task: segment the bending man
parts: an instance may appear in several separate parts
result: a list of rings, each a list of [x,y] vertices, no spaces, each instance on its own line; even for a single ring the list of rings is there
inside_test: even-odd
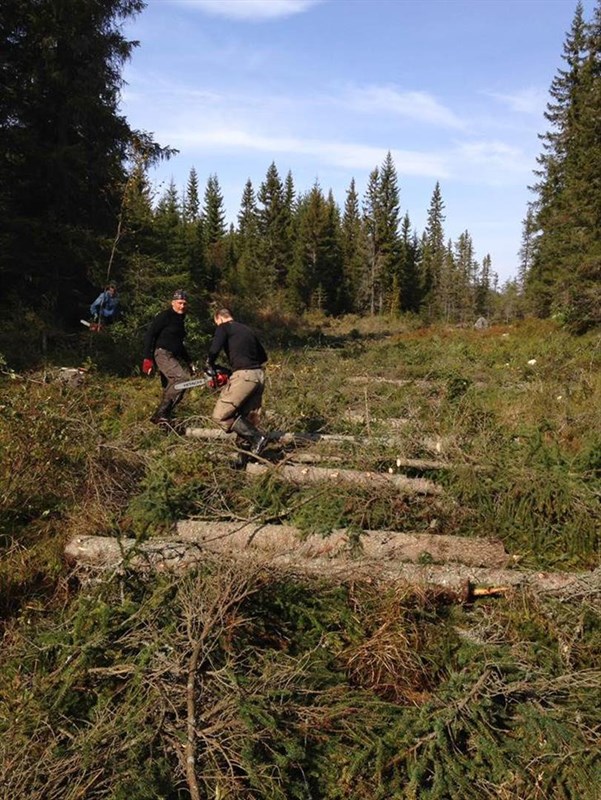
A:
[[[248,450],[258,456],[266,445],[268,437],[255,426],[261,409],[265,378],[264,365],[267,360],[267,355],[263,346],[254,332],[247,326],[234,320],[230,311],[223,307],[214,315],[214,321],[217,327],[209,348],[206,369],[208,374],[215,376],[215,362],[222,349],[232,369],[232,374],[228,383],[222,390],[213,411],[212,418],[224,431],[236,433],[243,441]]]
[[[106,325],[110,324],[117,319],[119,308],[119,301],[115,284],[112,283],[107,285],[103,291],[90,306],[90,314],[93,320],[97,322],[101,325]]]
[[[184,395],[184,390],[175,390],[175,384],[190,379],[190,373],[194,371],[192,363],[184,344],[185,332],[185,318],[187,311],[187,293],[181,289],[173,293],[170,307],[156,316],[147,329],[144,344],[144,356],[142,371],[148,375],[152,374],[155,364],[160,374],[163,391],[160,403],[151,418],[151,422],[162,425],[169,424],[174,410]],[[182,364],[186,364],[187,370]]]

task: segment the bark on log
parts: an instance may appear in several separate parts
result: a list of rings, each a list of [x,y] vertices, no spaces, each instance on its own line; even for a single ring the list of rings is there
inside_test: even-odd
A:
[[[427,388],[438,385],[433,381],[425,379],[395,379],[372,376],[352,376],[347,379],[349,383],[359,385],[382,384],[387,384],[397,386],[406,386],[413,385],[422,388]]]
[[[417,459],[397,457],[394,461],[397,468],[421,470],[446,470],[453,469],[455,465],[439,461],[424,459]],[[343,456],[323,455],[318,453],[317,452],[291,452],[286,457],[287,462],[299,464],[319,464],[325,462],[330,462],[339,463],[344,461]]]
[[[396,379],[373,376],[352,376],[347,379],[349,383],[360,385],[381,384],[387,384],[400,387],[413,385],[420,388],[436,388],[440,389],[444,388],[445,381],[437,381],[425,379]],[[488,385],[483,381],[475,381],[472,385],[478,388],[484,388]]]
[[[66,558],[74,565],[100,571],[125,569],[179,574],[209,558],[231,558],[242,561],[261,562],[300,577],[309,576],[336,582],[364,580],[393,582],[419,589],[435,588],[464,601],[478,595],[478,587],[493,587],[496,593],[507,592],[512,589],[527,588],[540,593],[549,593],[578,598],[601,593],[601,568],[589,573],[555,573],[471,567],[459,564],[436,565],[400,564],[367,559],[349,560],[336,560],[329,558],[300,558],[296,553],[271,557],[256,550],[243,549],[218,556],[195,543],[174,540],[158,539],[139,544],[110,537],[85,536],[70,540],[65,549]]]
[[[387,487],[393,486],[402,494],[442,495],[442,488],[433,482],[422,478],[411,478],[400,475],[342,469],[331,469],[307,466],[281,466],[271,467],[255,463],[249,463],[245,469],[248,474],[258,476],[270,471],[287,481],[298,484],[327,482],[331,483],[356,485],[370,488]]]
[[[506,551],[502,542],[491,538],[473,538],[423,533],[405,533],[382,530],[372,530],[359,533],[343,529],[334,530],[327,536],[313,535],[303,538],[302,532],[294,526],[229,522],[218,522],[195,520],[182,520],[177,523],[176,530],[179,539],[200,545],[214,552],[228,552],[249,549],[254,549],[271,556],[294,553],[297,557],[306,558],[324,557],[342,559],[361,557],[385,562],[402,561],[420,562],[426,557],[435,562],[457,562],[472,566],[507,567],[515,561]]]
[[[270,431],[268,434],[268,440],[285,445],[305,444],[319,442],[347,442],[364,444],[366,440],[353,435],[333,434],[305,433],[294,433],[278,431]],[[187,436],[209,440],[214,440],[233,441],[232,437],[220,430],[188,427],[185,432]]]
[[[347,434],[326,434],[301,432],[297,433],[277,431],[271,431],[267,433],[269,441],[288,446],[301,446],[313,443],[347,443],[362,446],[370,444],[378,444],[386,446],[397,446],[404,440],[400,436],[359,436]],[[186,436],[211,441],[234,442],[233,437],[218,429],[194,427],[190,426],[185,429]],[[449,437],[426,438],[421,441],[422,446],[434,453],[440,454],[450,446],[451,442]],[[404,459],[406,463],[401,466],[429,469],[440,469],[451,467],[440,462],[427,462],[434,465],[420,466],[420,460]]]
[[[410,418],[382,418],[372,417],[364,412],[354,411],[350,409],[344,412],[343,417],[346,420],[353,423],[364,424],[372,424],[385,425],[393,429],[401,428],[411,423]]]

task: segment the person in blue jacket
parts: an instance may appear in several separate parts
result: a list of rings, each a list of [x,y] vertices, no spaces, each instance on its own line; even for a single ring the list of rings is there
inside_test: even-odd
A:
[[[115,284],[112,283],[107,285],[103,291],[90,306],[90,313],[93,320],[101,325],[108,325],[116,320],[119,308],[119,301]]]

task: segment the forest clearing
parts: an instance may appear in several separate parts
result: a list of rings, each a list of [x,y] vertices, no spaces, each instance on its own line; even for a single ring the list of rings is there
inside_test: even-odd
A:
[[[575,338],[552,323],[530,321],[478,331],[444,325],[426,329],[406,320],[311,319],[289,344],[290,326],[267,317],[257,322],[271,345],[263,428],[276,433],[264,453],[241,472],[230,468],[235,447],[225,435],[209,435],[213,394],[205,389],[189,390],[180,409],[184,435],[157,430],[147,419],[156,397],[156,382],[143,376],[108,375],[97,367],[110,361],[119,340],[84,332],[63,353],[63,366],[84,367],[76,381],[61,380],[59,369],[4,374],[0,482],[2,539],[1,796],[5,798],[358,798],[597,798],[601,777],[599,724],[601,574],[599,568],[601,449],[601,341],[598,332]],[[94,544],[97,560],[81,555]]]
[[[599,800],[601,782],[601,0],[575,1],[571,26],[563,3],[502,2],[394,3],[383,0],[161,0],[6,0],[0,14],[0,800]]]

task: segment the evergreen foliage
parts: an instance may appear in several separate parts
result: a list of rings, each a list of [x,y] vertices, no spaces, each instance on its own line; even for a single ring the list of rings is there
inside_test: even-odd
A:
[[[83,3],[78,0],[8,0],[0,7],[0,70],[3,82],[0,106],[0,215],[3,227],[0,267],[2,294],[39,309],[42,295],[50,315],[66,316],[82,291],[88,292],[96,265],[109,260],[104,241],[112,236],[121,201],[128,147],[135,134],[118,111],[119,93],[122,83],[120,71],[136,43],[127,41],[121,34],[120,23],[144,9],[143,0],[109,0],[103,3]]]
[[[586,600],[586,624],[574,638],[577,612],[528,597],[519,602],[452,611],[439,598],[355,582],[347,587],[296,583],[265,569],[233,568],[208,562],[198,573],[176,580],[166,578],[109,580],[83,593],[49,625],[41,621],[29,636],[16,636],[2,654],[3,673],[15,688],[2,699],[1,752],[2,784],[6,797],[76,798],[85,785],[88,797],[111,799],[184,798],[190,785],[186,716],[194,709],[194,783],[200,797],[287,798],[330,800],[404,797],[425,800],[496,798],[595,800],[600,768],[594,699],[600,673],[590,665],[599,633],[595,598]],[[201,656],[189,681],[188,668],[198,647]],[[561,656],[565,641],[570,641],[570,659]]]
[[[222,299],[251,307],[254,302],[284,310],[378,315],[416,313],[424,320],[470,325],[481,315],[510,319],[529,311],[544,315],[555,313],[576,332],[598,324],[600,272],[599,127],[601,13],[597,5],[588,23],[579,4],[564,49],[565,66],[552,82],[546,116],[551,129],[543,135],[534,200],[526,212],[518,278],[500,287],[488,254],[480,264],[468,229],[453,242],[444,234],[445,206],[439,181],[434,187],[424,232],[412,230],[408,211],[401,209],[399,178],[390,152],[371,172],[363,199],[358,196],[353,177],[342,210],[321,186],[299,194],[290,170],[283,181],[274,162],[256,193],[249,179],[243,193],[236,224],[229,224],[217,174],[210,174],[202,191],[194,167],[184,188],[171,183],[156,203],[147,169],[174,151],[156,144],[148,134],[132,131],[119,112],[120,69],[136,44],[123,39],[117,25],[143,8],[143,0],[114,0],[101,9],[69,0],[64,3],[7,0],[0,13],[5,90],[0,105],[2,141],[0,211],[2,215],[0,270],[4,299],[18,314],[23,302],[33,307],[37,328],[47,332],[59,312],[75,321],[85,314],[92,294],[108,279],[118,281],[125,326],[132,332],[143,326],[176,285],[191,288],[195,307],[203,316],[208,303]]]
[[[129,377],[136,359],[129,337],[85,337],[86,350],[62,352],[78,364],[86,354],[88,372],[82,385],[70,389],[47,372],[16,374],[0,360],[3,406],[0,418],[0,596],[4,637],[0,660],[0,797],[41,800],[87,796],[98,800],[190,797],[190,754],[200,797],[285,798],[328,800],[488,798],[514,800],[595,800],[599,774],[598,656],[601,634],[598,582],[570,596],[537,596],[519,589],[514,596],[450,605],[448,596],[359,578],[310,580],[291,574],[206,557],[195,575],[135,575],[128,564],[107,579],[85,582],[63,562],[64,539],[92,533],[119,537],[125,549],[170,532],[175,520],[187,517],[257,523],[287,522],[324,537],[341,526],[352,531],[350,558],[371,529],[500,537],[518,560],[516,568],[583,570],[598,567],[601,469],[599,347],[593,332],[576,339],[553,323],[528,323],[481,332],[436,326],[429,331],[393,317],[338,320],[311,312],[319,327],[294,330],[294,318],[263,318],[271,358],[268,379],[269,426],[280,429],[356,433],[359,438],[333,453],[355,469],[392,470],[399,452],[408,457],[444,457],[453,468],[425,470],[446,488],[444,497],[424,503],[375,488],[296,486],[279,482],[276,469],[256,480],[229,468],[219,444],[163,434],[144,422],[156,403],[157,381]],[[202,391],[185,396],[185,414],[207,418],[215,398]],[[103,364],[127,357],[123,378],[110,377]],[[402,419],[399,444],[389,443],[391,416]],[[195,720],[191,751],[187,720],[192,702]],[[349,379],[367,373],[374,377],[366,388]],[[204,352],[206,339],[190,346],[194,356]],[[347,411],[362,411],[362,423],[345,417]]]
[[[599,184],[601,164],[601,5],[597,2],[590,22],[585,22],[582,3],[578,3],[570,30],[564,43],[563,58],[566,67],[559,69],[550,87],[550,99],[545,116],[551,129],[541,136],[543,151],[539,158],[538,181],[533,188],[536,198],[532,205],[537,233],[532,258],[527,274],[527,288],[531,305],[542,315],[557,313],[575,331],[581,332],[601,322],[601,190]]]
[[[437,182],[433,191],[427,216],[426,228],[422,237],[420,269],[425,312],[428,319],[436,319],[441,317],[444,299],[444,288],[443,277],[445,273],[445,261],[446,251],[444,229],[445,216],[443,212],[445,207],[439,182]]]

